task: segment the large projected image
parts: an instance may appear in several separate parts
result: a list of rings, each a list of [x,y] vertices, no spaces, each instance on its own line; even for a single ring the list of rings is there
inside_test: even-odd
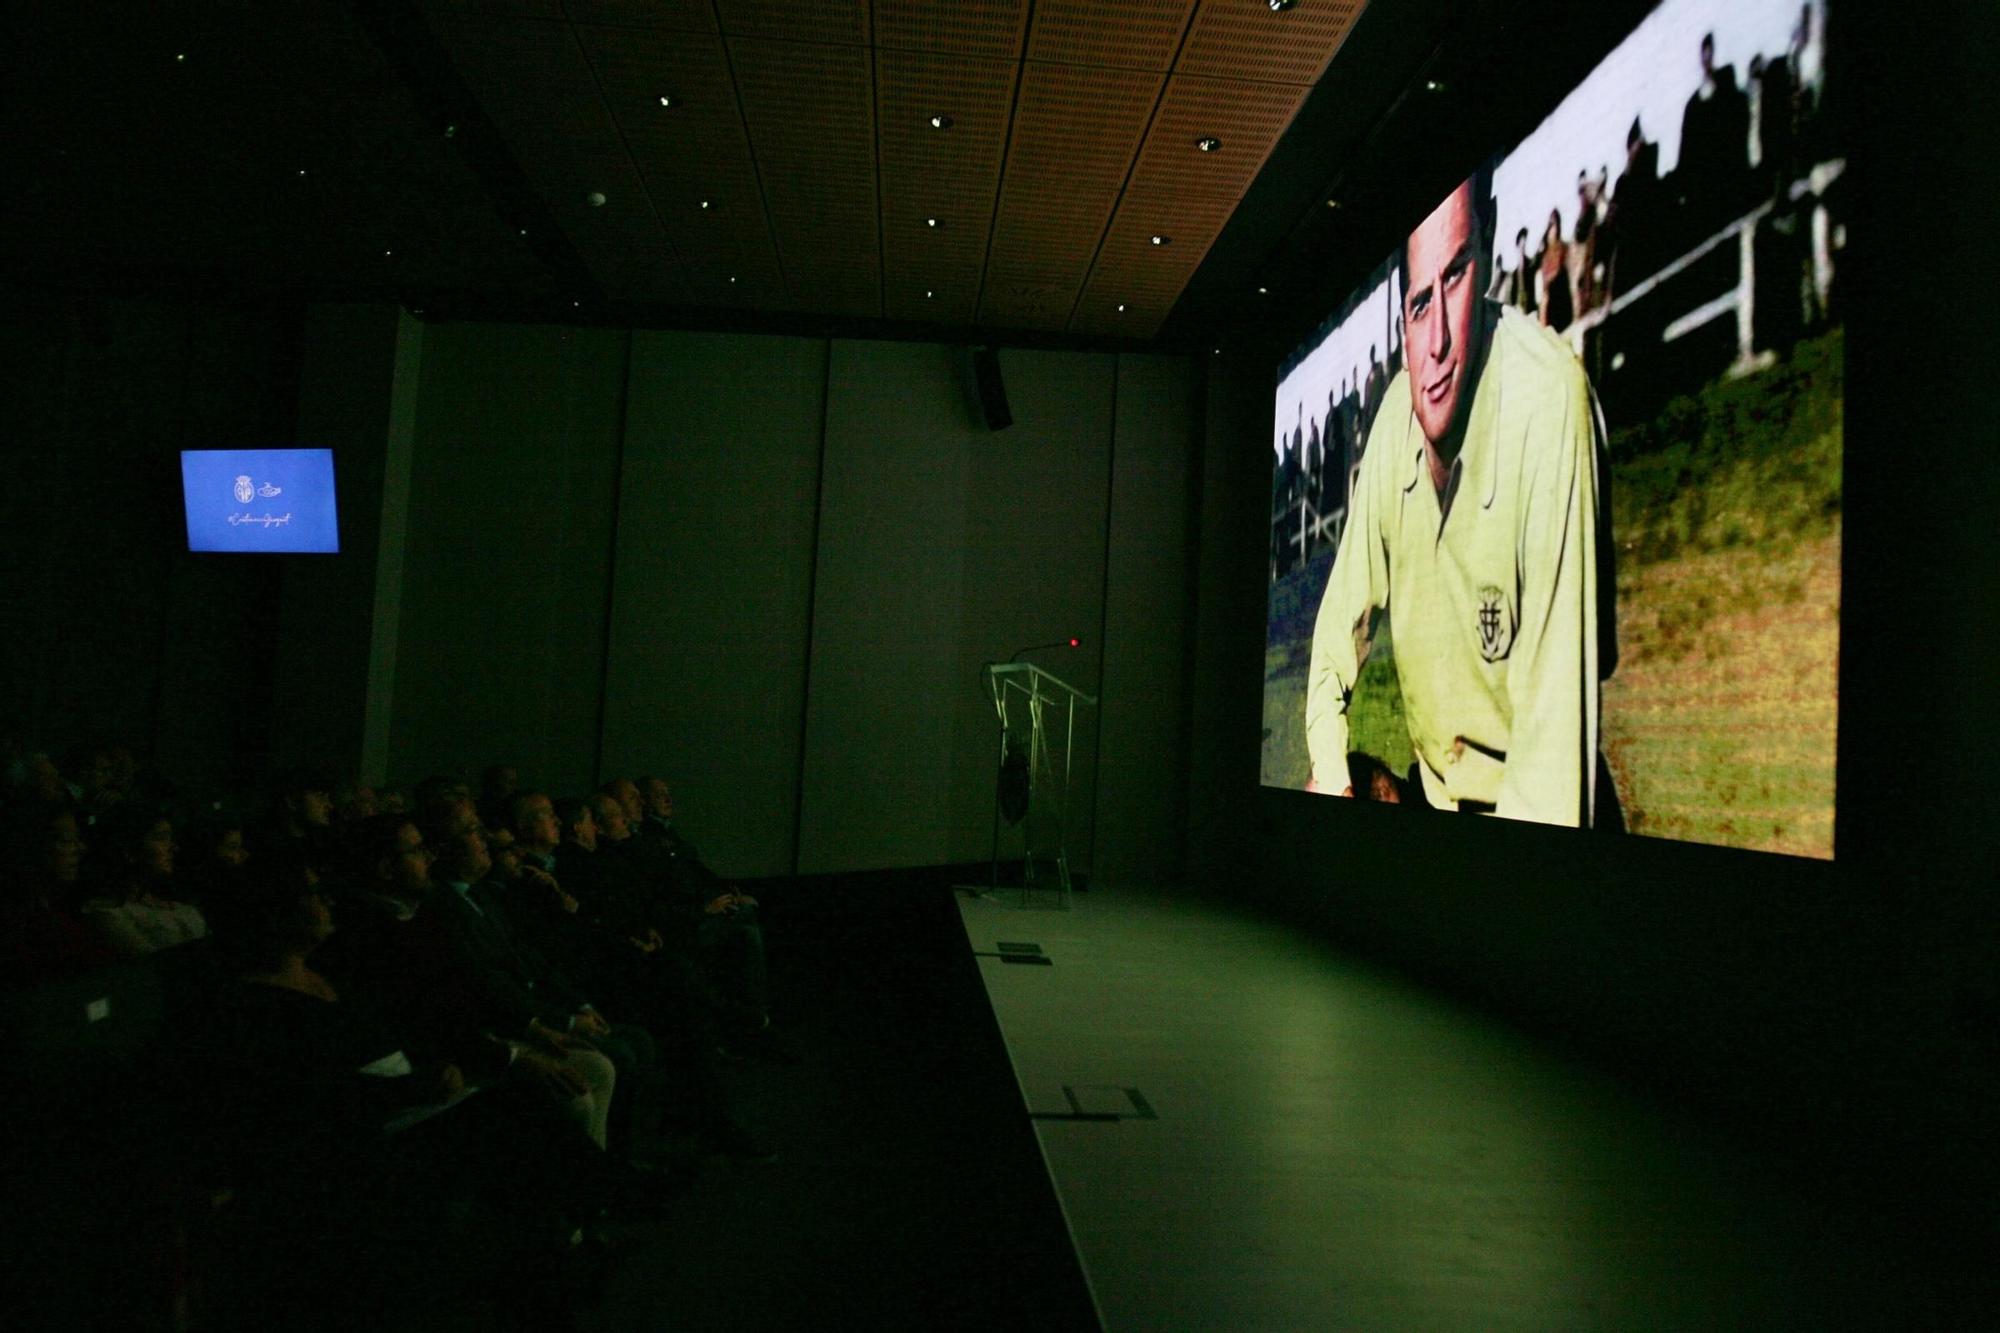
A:
[[[1265,785],[1824,858],[1833,856],[1843,388],[1840,283],[1847,181],[1827,71],[1824,0],[1665,0],[1527,138],[1483,165],[1409,230],[1407,239],[1281,369],[1276,397],[1262,771]]]

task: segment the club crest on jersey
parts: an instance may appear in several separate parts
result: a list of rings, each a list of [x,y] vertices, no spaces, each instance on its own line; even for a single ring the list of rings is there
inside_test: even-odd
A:
[[[1495,662],[1507,657],[1512,645],[1513,628],[1501,589],[1489,584],[1479,589],[1475,628],[1482,658],[1488,662]]]

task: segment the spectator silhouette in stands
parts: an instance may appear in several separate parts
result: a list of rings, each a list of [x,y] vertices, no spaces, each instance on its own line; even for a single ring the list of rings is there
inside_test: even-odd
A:
[[[1723,225],[1744,201],[1748,166],[1749,122],[1748,99],[1740,87],[1733,65],[1716,66],[1714,36],[1706,33],[1700,43],[1701,81],[1684,108],[1679,156],[1675,172],[1677,194],[1696,243]]]
[[[1573,303],[1573,315],[1580,316],[1596,309],[1600,299],[1598,235],[1604,192],[1603,176],[1592,178],[1586,170],[1580,170],[1577,179],[1578,212],[1567,254],[1567,264]]]
[[[178,848],[171,819],[127,803],[102,820],[96,830],[99,853],[89,899],[81,906],[84,919],[114,953],[134,959],[203,937],[208,931],[201,911],[179,898],[174,888],[175,861]]]
[[[1527,313],[1533,313],[1533,284],[1531,276],[1535,259],[1527,253],[1528,229],[1523,227],[1517,233],[1514,244],[1514,262],[1511,268],[1507,266],[1504,256],[1495,255],[1495,277],[1488,297],[1498,304],[1520,309]]]
[[[1646,140],[1640,118],[1635,117],[1626,136],[1626,157],[1612,196],[1606,223],[1610,295],[1615,296],[1651,276],[1662,260],[1655,240],[1661,223],[1661,184],[1658,171],[1658,145]]]
[[[0,818],[0,911],[0,986],[29,988],[113,961],[117,957],[94,931],[67,908],[76,891],[86,847],[77,815],[67,800],[31,799],[12,803]]]
[[[1751,164],[1765,192],[1778,201],[1781,208],[1788,202],[1789,188],[1797,173],[1794,148],[1797,113],[1797,90],[1790,61],[1784,54],[1767,59],[1761,53],[1751,61],[1749,91]]]
[[[1559,333],[1568,328],[1573,318],[1574,310],[1570,285],[1568,248],[1564,240],[1560,212],[1552,208],[1545,228],[1539,263],[1535,274],[1536,294],[1536,315],[1541,324]]]
[[[1361,398],[1361,433],[1364,440],[1372,435],[1374,421],[1380,408],[1389,377],[1379,357],[1378,347],[1371,343],[1369,353],[1370,364]]]
[[[1350,449],[1338,398],[1330,388],[1325,420],[1326,426],[1324,437],[1326,457],[1322,473],[1318,507],[1323,514],[1339,513],[1345,509]]]

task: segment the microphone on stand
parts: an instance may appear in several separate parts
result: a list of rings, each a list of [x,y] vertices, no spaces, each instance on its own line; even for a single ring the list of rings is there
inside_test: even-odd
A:
[[[1023,654],[1048,648],[1061,647],[1067,647],[1074,648],[1080,646],[1080,639],[1076,637],[1071,637],[1066,639],[1028,646],[1019,649],[1007,659],[1010,663],[1019,659]]]

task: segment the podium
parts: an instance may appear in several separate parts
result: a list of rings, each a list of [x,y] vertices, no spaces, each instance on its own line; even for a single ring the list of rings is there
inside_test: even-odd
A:
[[[1040,863],[1050,863],[1061,908],[1068,910],[1072,887],[1066,848],[1076,707],[1095,706],[1098,701],[1031,662],[988,663],[983,673],[999,723],[999,770],[996,783],[990,887],[998,890],[1002,817],[1011,794],[1021,808],[1018,820],[1023,832],[1022,906],[1027,906],[1029,893],[1040,886]],[[1025,801],[1020,801],[1019,778],[1025,760]]]

